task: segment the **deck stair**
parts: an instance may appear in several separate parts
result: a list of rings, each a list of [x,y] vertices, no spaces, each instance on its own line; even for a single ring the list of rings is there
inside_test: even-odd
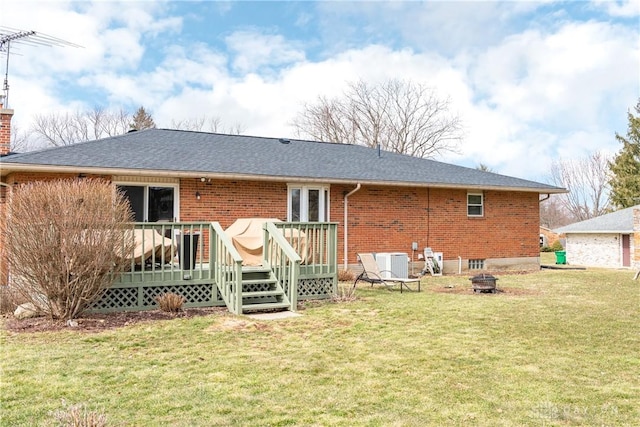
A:
[[[291,305],[281,285],[276,278],[272,270],[268,267],[243,267],[242,272],[242,313],[259,311],[276,310],[289,310]]]

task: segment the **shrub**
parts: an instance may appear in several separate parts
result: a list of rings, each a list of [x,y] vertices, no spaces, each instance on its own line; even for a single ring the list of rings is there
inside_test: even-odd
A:
[[[23,298],[16,294],[15,290],[11,287],[7,285],[0,285],[0,315],[12,314],[15,310],[17,306],[26,302]]]
[[[339,270],[338,273],[338,281],[354,281],[355,279],[355,275],[352,270],[346,269],[348,270]]]
[[[160,295],[156,296],[155,300],[159,305],[161,310],[166,312],[175,313],[180,312],[186,299],[182,296],[174,293],[165,293]]]
[[[342,302],[353,301],[357,299],[356,294],[356,287],[351,283],[339,283],[337,289],[337,293],[333,295],[332,300],[336,302]]]
[[[564,249],[562,245],[559,240],[556,240],[551,246],[550,248],[552,252],[565,250]]]
[[[557,240],[550,246],[545,246],[541,248],[541,252],[553,252],[565,250],[559,240]]]
[[[39,310],[53,319],[74,319],[100,297],[113,281],[116,274],[124,270],[129,264],[126,258],[133,250],[133,234],[130,230],[131,213],[128,201],[107,181],[94,179],[62,180],[24,184],[14,189],[7,207],[7,220],[3,222],[1,231],[5,244],[7,262],[10,274],[10,285],[23,299],[34,304]]]
[[[59,426],[64,427],[107,427],[107,420],[106,415],[94,411],[90,411],[83,405],[70,405],[64,409],[55,411],[52,415]]]
[[[353,285],[353,281],[355,280],[355,274],[350,270],[338,270],[338,281],[340,282],[338,285],[336,294],[331,298],[335,301],[339,301],[342,302],[347,301],[351,301],[356,299],[355,293],[356,289]]]

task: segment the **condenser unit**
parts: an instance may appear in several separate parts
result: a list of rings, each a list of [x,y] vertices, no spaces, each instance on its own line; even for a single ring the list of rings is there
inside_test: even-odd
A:
[[[409,258],[407,253],[377,253],[375,256],[378,267],[381,272],[382,278],[387,279],[395,277],[398,278],[408,278]]]

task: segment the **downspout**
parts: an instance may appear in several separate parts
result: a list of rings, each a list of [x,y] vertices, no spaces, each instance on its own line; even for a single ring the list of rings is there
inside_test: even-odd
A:
[[[348,268],[348,198],[355,193],[361,188],[361,184],[357,183],[356,187],[348,193],[344,195],[344,255],[344,270],[346,271]]]
[[[551,195],[550,193],[549,193],[545,195],[547,196],[541,199],[539,199],[539,203],[549,199]]]

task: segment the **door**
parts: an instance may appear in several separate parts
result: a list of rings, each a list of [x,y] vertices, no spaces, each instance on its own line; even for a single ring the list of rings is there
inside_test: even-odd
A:
[[[622,248],[622,266],[625,267],[630,267],[630,235],[623,235],[621,236]]]
[[[144,222],[175,221],[177,217],[177,188],[173,186],[133,185],[118,185],[118,187],[129,200],[134,216],[135,222]]]

